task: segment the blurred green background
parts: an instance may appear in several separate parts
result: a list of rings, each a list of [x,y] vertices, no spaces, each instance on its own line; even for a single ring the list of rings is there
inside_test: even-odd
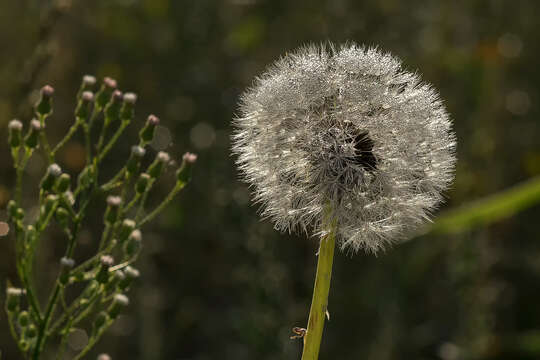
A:
[[[177,160],[187,149],[200,154],[191,184],[158,220],[144,230],[144,251],[138,265],[143,276],[130,294],[131,306],[91,353],[107,352],[115,359],[205,360],[210,359],[300,359],[301,340],[290,340],[292,326],[306,326],[315,269],[316,240],[275,232],[269,222],[259,220],[256,207],[250,205],[249,190],[239,179],[229,150],[230,120],[234,115],[239,94],[271,62],[289,50],[311,41],[355,42],[378,46],[402,58],[407,69],[422,73],[424,79],[438,88],[453,118],[458,140],[458,161],[456,181],[441,212],[486,197],[540,174],[540,135],[539,108],[540,2],[492,0],[433,1],[273,0],[130,0],[58,1],[0,0],[0,137],[7,140],[6,123],[17,116],[27,125],[38,89],[47,82],[55,87],[55,113],[48,123],[48,137],[54,144],[71,125],[75,94],[83,74],[115,77],[122,90],[138,92],[137,121],[140,126],[149,112],[159,115],[163,124],[155,150],[167,149]],[[329,303],[331,320],[326,324],[320,359],[540,359],[540,206],[533,205],[499,220],[459,228],[451,221],[437,233],[426,234],[377,256],[337,254]],[[41,296],[47,294],[66,240],[52,235],[44,241],[38,261]],[[5,209],[14,179],[6,141],[0,151],[0,208]],[[0,284],[16,279],[11,236],[0,238]],[[61,166],[75,175],[84,164],[84,147],[75,139],[59,154]],[[19,359],[3,311],[0,315],[0,348],[4,359]],[[90,220],[78,256],[81,260],[92,252],[101,231],[98,218]],[[135,126],[107,163],[111,173],[125,162],[137,131]],[[30,162],[25,203],[31,209],[36,192],[31,180],[40,178],[45,165],[37,156]],[[154,193],[155,203],[168,191],[169,179]],[[522,195],[531,202],[539,193]],[[5,210],[0,210],[0,220],[6,220]]]

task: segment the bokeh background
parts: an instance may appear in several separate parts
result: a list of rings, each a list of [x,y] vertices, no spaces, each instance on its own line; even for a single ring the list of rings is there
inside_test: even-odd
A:
[[[46,129],[51,142],[56,142],[71,124],[76,92],[83,74],[115,77],[121,89],[138,93],[137,120],[140,126],[149,112],[159,115],[163,124],[153,150],[167,150],[177,159],[187,149],[200,155],[191,184],[156,222],[144,229],[144,253],[138,264],[142,277],[131,293],[131,306],[87,359],[106,351],[115,359],[165,360],[248,359],[300,359],[301,340],[290,340],[292,326],[306,326],[316,263],[316,240],[275,232],[269,222],[260,221],[245,184],[239,181],[230,152],[231,122],[239,95],[265,67],[279,56],[307,42],[351,41],[378,46],[402,58],[407,69],[422,73],[424,79],[438,88],[454,121],[459,146],[456,180],[441,215],[540,175],[539,69],[540,2],[495,0],[440,1],[266,0],[59,0],[0,0],[0,138],[6,139],[6,123],[15,116],[28,124],[37,89],[48,82],[55,87],[55,112]],[[329,307],[332,319],[326,324],[320,359],[540,359],[540,206],[533,204],[538,192],[526,196],[528,204],[507,212],[503,219],[494,217],[460,227],[450,225],[400,245],[377,257],[337,253]],[[38,258],[40,293],[44,298],[66,241],[52,235],[44,241]],[[0,208],[5,209],[14,179],[6,141],[0,148]],[[60,165],[74,175],[84,166],[84,148],[76,137],[59,155]],[[13,238],[0,237],[0,283],[15,279]],[[137,135],[135,125],[107,162],[108,171],[121,168]],[[101,230],[100,219],[90,219],[77,256],[82,259],[92,252]],[[25,203],[31,210],[35,196],[32,179],[40,179],[46,163],[37,155],[29,164]],[[0,315],[0,348],[4,359],[19,359],[3,311]],[[151,199],[156,203],[166,194],[170,181],[164,180]],[[82,332],[69,345],[75,349],[85,336]],[[0,210],[0,220],[5,220],[5,210]]]

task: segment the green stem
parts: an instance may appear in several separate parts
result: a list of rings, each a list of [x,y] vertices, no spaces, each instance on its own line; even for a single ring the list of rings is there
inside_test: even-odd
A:
[[[304,344],[302,360],[317,360],[318,358],[325,318],[327,311],[328,297],[330,286],[334,252],[335,244],[335,227],[332,227],[329,233],[321,239],[318,256],[318,261],[313,296],[310,311],[307,330],[304,339]]]
[[[103,150],[99,153],[97,163],[99,164],[112,148],[117,141],[120,137],[125,129],[129,124],[130,122],[124,120],[111,139],[107,144]],[[101,149],[100,144],[98,144],[98,149]]]
[[[49,300],[45,314],[42,322],[39,327],[38,335],[32,358],[34,360],[38,360],[40,356],[46,337],[46,333],[48,325],[51,319],[55,307],[56,301],[61,289],[59,282],[57,281],[54,289],[50,299]]]
[[[160,213],[174,198],[185,186],[187,184],[182,182],[177,182],[175,186],[161,204],[149,214],[139,222],[138,221],[137,227],[141,227],[146,223],[150,221]],[[141,201],[141,204],[143,204],[143,201]]]
[[[86,346],[77,356],[72,359],[75,360],[79,360],[83,358],[93,347],[100,339],[104,332],[111,326],[114,321],[115,320],[109,319],[100,329],[95,335],[91,336]]]
[[[52,151],[52,157],[54,157],[58,150],[64,146],[72,137],[75,133],[83,120],[79,118],[77,118],[73,125],[70,128],[68,132],[60,142],[56,145]]]

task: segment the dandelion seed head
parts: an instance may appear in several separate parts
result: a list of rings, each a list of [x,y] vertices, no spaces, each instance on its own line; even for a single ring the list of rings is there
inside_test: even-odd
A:
[[[269,67],[242,96],[238,116],[234,122],[236,130],[233,136],[233,152],[237,157],[237,163],[245,181],[251,185],[255,202],[260,204],[262,216],[273,220],[276,229],[283,231],[303,231],[320,237],[328,232],[322,219],[327,211],[336,224],[336,233],[341,248],[346,250],[376,252],[399,240],[410,237],[419,226],[426,221],[442,199],[442,192],[447,189],[453,179],[456,143],[449,117],[437,92],[431,85],[423,83],[418,75],[404,71],[398,59],[377,49],[350,44],[338,46],[307,46],[288,54]]]

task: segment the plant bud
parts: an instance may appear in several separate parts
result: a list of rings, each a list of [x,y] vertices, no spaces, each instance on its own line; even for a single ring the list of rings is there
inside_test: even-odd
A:
[[[64,173],[59,176],[59,177],[56,182],[56,191],[59,193],[64,193],[69,190],[71,183],[71,178],[69,174],[65,173]]]
[[[96,316],[94,323],[94,328],[97,330],[101,328],[109,319],[109,315],[106,312],[102,311]]]
[[[106,106],[110,99],[113,92],[117,86],[117,81],[109,77],[105,77],[102,85],[95,98],[96,100],[96,105],[98,109],[102,109]]]
[[[110,101],[107,104],[104,111],[105,113],[105,120],[107,124],[119,118],[121,108],[122,104],[123,95],[121,91],[116,90],[112,93]]]
[[[187,152],[183,155],[181,167],[177,170],[176,177],[177,175],[177,181],[184,184],[190,181],[193,165],[197,159],[197,155],[192,153]]]
[[[147,173],[154,179],[158,178],[161,174],[163,170],[165,164],[166,164],[170,161],[170,157],[166,152],[160,151],[156,156],[155,160],[150,165],[147,170]]]
[[[25,212],[24,209],[20,208],[17,208],[16,211],[15,218],[21,221],[23,220],[25,216]]]
[[[119,270],[112,272],[112,277],[108,282],[106,285],[106,291],[110,292],[115,289],[118,284],[122,282],[125,278],[124,272],[120,270]]]
[[[37,329],[35,325],[34,324],[30,324],[25,330],[24,332],[24,336],[29,339],[32,339],[36,337],[37,335]]]
[[[43,128],[41,124],[38,120],[34,119],[30,122],[30,129],[27,134],[25,138],[25,146],[29,148],[30,149],[34,149],[38,146],[39,135]]]
[[[134,221],[130,219],[124,219],[120,228],[119,235],[119,239],[121,243],[125,241],[133,231],[134,230],[136,225],[135,221]]]
[[[119,286],[120,289],[125,290],[131,285],[134,280],[135,280],[140,277],[140,272],[136,269],[130,266],[127,266],[124,270],[124,279],[120,281]]]
[[[52,112],[52,95],[54,94],[54,90],[50,85],[45,85],[40,92],[40,98],[35,107],[36,113],[42,116],[49,116]]]
[[[100,354],[99,356],[98,354],[97,360],[112,360],[112,358],[107,354]]]
[[[29,350],[30,346],[29,342],[27,340],[23,339],[22,338],[19,342],[19,347],[23,352],[27,352]]]
[[[103,255],[100,259],[100,267],[98,272],[96,275],[96,279],[98,282],[103,284],[108,282],[109,278],[109,268],[114,264],[114,260],[112,256],[108,255]]]
[[[10,200],[7,205],[7,211],[9,218],[8,218],[9,220],[14,219],[16,218],[17,210],[18,208],[15,201],[14,200]]]
[[[49,166],[46,172],[46,173],[42,179],[40,185],[41,189],[46,192],[50,191],[55,183],[57,178],[62,174],[62,170],[61,169],[57,164],[54,163],[50,165]]]
[[[146,152],[146,151],[143,147],[135,145],[136,146],[132,146],[130,156],[126,164],[126,168],[128,173],[131,174],[135,173],[139,171],[140,163]]]
[[[53,194],[49,194],[45,199],[44,210],[44,214],[49,214],[49,212],[53,210],[54,206],[58,203],[58,196]]]
[[[124,246],[124,251],[127,256],[130,257],[134,256],[140,249],[142,244],[142,234],[140,230],[136,229],[137,230],[133,230]]]
[[[145,192],[149,186],[151,182],[151,176],[145,173],[141,173],[139,177],[135,186],[135,189],[138,194],[141,194]]]
[[[96,79],[94,76],[90,75],[84,75],[82,79],[81,85],[77,94],[77,98],[80,100],[84,92],[92,92],[93,88],[96,83]]]
[[[148,117],[144,127],[141,130],[139,134],[140,140],[143,144],[145,144],[151,142],[153,138],[156,126],[158,125],[160,121],[158,117],[152,114],[148,116]]]
[[[66,229],[68,228],[70,215],[69,213],[65,208],[61,207],[57,207],[55,214],[55,218],[61,228]]]
[[[122,294],[115,294],[113,300],[108,310],[109,316],[113,319],[114,319],[120,314],[121,310],[125,308],[129,304],[129,300],[128,297]]]
[[[88,91],[84,91],[81,96],[76,108],[75,113],[76,118],[85,119],[89,117],[90,110],[89,112],[90,105],[94,98],[94,96],[92,92]]]
[[[8,287],[6,291],[6,307],[9,312],[13,312],[16,311],[19,306],[20,300],[22,296],[24,293],[23,289],[11,287]]]
[[[115,223],[118,217],[119,213],[119,209],[122,202],[121,198],[117,196],[108,196],[107,199],[107,203],[108,205],[105,214],[105,220],[106,224],[111,225]]]
[[[75,266],[75,262],[72,258],[62,257],[60,261],[61,269],[59,277],[59,283],[65,286],[68,283],[71,269]]]
[[[78,177],[78,186],[84,189],[85,188],[89,187],[94,181],[94,167],[92,166],[86,166],[81,172]]]
[[[134,107],[137,99],[137,95],[133,93],[126,93],[124,96],[123,103],[122,107],[120,111],[120,115],[121,119],[125,121],[129,121],[133,119],[134,117]]]
[[[22,141],[22,130],[23,126],[21,122],[18,120],[14,119],[9,122],[8,127],[9,134],[8,135],[8,140],[10,147],[14,148],[18,148],[20,145]]]
[[[29,323],[29,313],[26,311],[21,311],[18,317],[18,322],[21,327],[26,327]]]
[[[36,229],[34,225],[28,225],[26,228],[26,235],[25,233],[27,243],[33,242],[34,238],[35,240],[36,233]]]

